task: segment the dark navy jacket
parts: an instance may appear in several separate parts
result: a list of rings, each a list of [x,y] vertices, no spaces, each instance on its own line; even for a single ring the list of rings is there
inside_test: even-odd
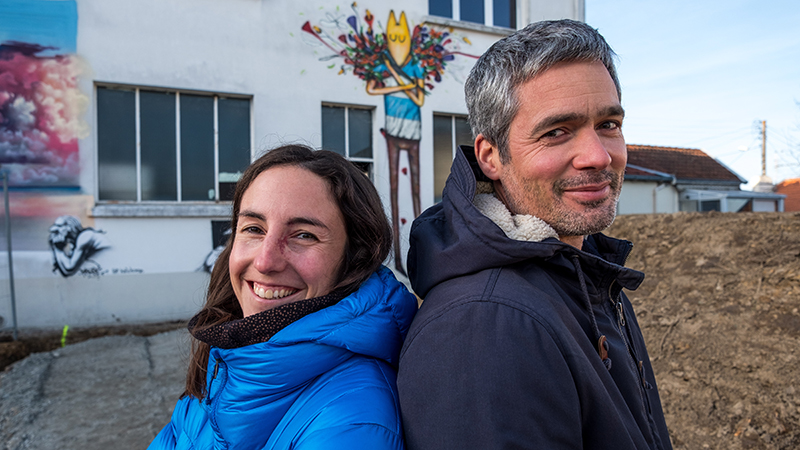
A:
[[[425,211],[412,225],[408,266],[413,289],[424,300],[401,351],[398,387],[408,449],[520,448],[563,449],[671,449],[670,441],[647,351],[631,305],[621,289],[637,289],[645,275],[623,266],[632,244],[597,234],[586,238],[582,252],[551,237],[539,242],[510,240],[496,224],[477,210],[472,201],[476,191],[476,177],[486,181],[477,166],[471,148],[461,148],[456,157],[441,203]],[[605,362],[597,348],[601,335],[608,343]]]

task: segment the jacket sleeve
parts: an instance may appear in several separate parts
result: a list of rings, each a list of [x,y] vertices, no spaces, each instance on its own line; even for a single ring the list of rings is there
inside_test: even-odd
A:
[[[173,411],[171,420],[161,431],[155,438],[148,447],[148,450],[172,450],[180,448],[194,448],[194,440],[213,439],[209,436],[203,436],[203,434],[207,434],[211,432],[207,425],[207,418],[205,413],[197,400],[187,395],[178,401]]]
[[[310,434],[299,442],[293,448],[297,450],[315,450],[319,449],[336,450],[366,449],[387,450],[404,450],[403,438],[399,434],[377,424],[352,424],[322,429]]]
[[[552,337],[548,326],[513,305],[477,300],[464,300],[446,311],[426,317],[427,321],[414,325],[401,354],[398,378],[398,386],[406,443],[408,449],[519,448],[566,449],[582,448],[580,407],[576,387],[565,357]]]

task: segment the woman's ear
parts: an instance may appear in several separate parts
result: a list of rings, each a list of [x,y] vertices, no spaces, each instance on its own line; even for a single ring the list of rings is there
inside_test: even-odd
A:
[[[482,172],[489,178],[493,180],[499,180],[503,169],[503,165],[500,160],[499,152],[496,146],[491,144],[481,133],[475,138],[474,149],[476,158]]]

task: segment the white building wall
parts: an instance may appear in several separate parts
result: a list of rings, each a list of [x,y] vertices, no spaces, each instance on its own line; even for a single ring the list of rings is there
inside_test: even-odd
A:
[[[678,194],[676,189],[670,185],[659,184],[655,182],[625,181],[620,196],[618,207],[618,215],[634,214],[672,213],[678,211]]]
[[[252,98],[252,158],[277,145],[298,142],[317,147],[321,145],[321,103],[325,102],[373,107],[374,181],[388,212],[390,201],[389,173],[385,142],[379,130],[384,126],[383,96],[367,95],[364,81],[351,74],[338,75],[340,60],[324,59],[333,53],[300,28],[304,22],[331,24],[353,14],[350,1],[321,0],[313,3],[284,0],[139,0],[135,2],[116,0],[77,0],[77,52],[84,70],[78,79],[87,133],[79,139],[80,187],[78,192],[13,193],[14,268],[18,327],[44,327],[79,326],[188,318],[201,306],[208,277],[200,268],[212,249],[211,220],[229,220],[224,207],[198,213],[149,217],[132,204],[130,212],[120,215],[98,208],[96,83],[246,95]],[[420,141],[420,188],[422,210],[433,204],[433,113],[466,114],[462,84],[475,59],[461,56],[448,64],[443,78],[428,95],[422,108],[422,137]],[[72,215],[101,233],[109,246],[92,257],[92,265],[83,273],[66,277],[53,270],[53,255],[47,243],[49,225],[61,215]],[[368,9],[375,16],[375,28],[383,31],[390,11],[405,12],[411,27],[424,22],[428,12],[427,0],[414,0],[400,3],[378,0],[357,3],[361,15]],[[583,0],[533,1],[519,3],[520,22],[568,17],[583,20]],[[503,30],[468,25],[450,31],[459,38],[463,52],[478,56],[505,34]],[[6,245],[0,246],[0,330],[12,326]],[[408,178],[401,177],[399,196],[402,216],[410,218],[401,228],[402,255],[407,251],[407,235],[413,216]],[[23,217],[32,204],[37,206],[39,223]]]

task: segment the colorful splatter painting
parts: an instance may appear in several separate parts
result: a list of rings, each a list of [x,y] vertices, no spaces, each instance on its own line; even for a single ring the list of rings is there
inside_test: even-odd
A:
[[[11,187],[73,187],[79,184],[79,158],[78,139],[88,136],[88,125],[81,119],[88,102],[88,97],[78,89],[78,78],[84,70],[82,61],[75,55],[77,32],[77,9],[75,1],[43,1],[39,0],[9,1],[0,2],[0,164],[10,171],[9,180]]]
[[[404,11],[397,15],[391,10],[384,31],[368,8],[362,16],[354,2],[351,6],[353,14],[349,16],[339,11],[327,13],[317,26],[308,21],[300,28],[333,53],[320,59],[324,61],[340,60],[338,74],[353,74],[366,82],[366,93],[370,95],[383,95],[386,121],[381,133],[386,141],[389,163],[395,268],[401,273],[405,273],[400,250],[400,224],[407,221],[399,215],[398,194],[400,152],[405,151],[408,157],[413,211],[415,217],[420,214],[419,169],[419,145],[421,137],[421,108],[436,83],[441,82],[447,66],[458,56],[477,57],[461,51],[462,46],[471,44],[467,37],[454,35],[452,29],[436,29],[424,23],[411,27]],[[335,62],[329,68],[337,67]]]

